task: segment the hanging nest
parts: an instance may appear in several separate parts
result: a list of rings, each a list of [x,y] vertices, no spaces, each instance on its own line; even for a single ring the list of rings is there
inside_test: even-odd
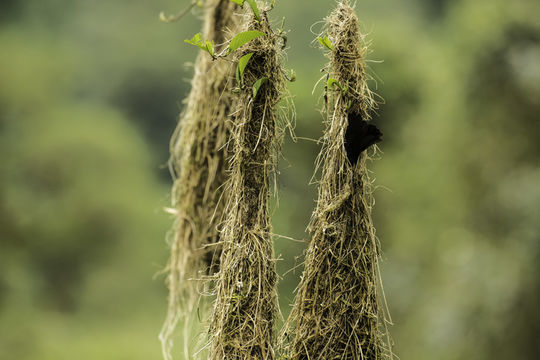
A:
[[[297,296],[281,342],[288,359],[330,359],[376,360],[392,358],[389,339],[387,334],[378,267],[379,245],[371,217],[371,209],[374,203],[366,164],[369,159],[365,151],[360,150],[366,135],[358,137],[358,129],[366,128],[370,112],[376,104],[366,82],[365,56],[368,50],[360,31],[358,20],[353,10],[346,1],[342,1],[334,12],[327,18],[325,31],[332,45],[328,70],[329,79],[336,79],[335,85],[327,90],[326,125],[323,141],[323,147],[317,161],[317,168],[321,170],[317,204],[309,226],[311,238],[306,255],[304,272],[297,290]]]
[[[189,359],[188,339],[191,325],[189,320],[198,301],[204,282],[200,281],[203,276],[216,272],[219,266],[220,242],[220,233],[218,227],[223,220],[227,194],[224,190],[224,185],[228,177],[227,170],[230,153],[227,147],[230,135],[229,115],[234,109],[234,96],[231,92],[234,69],[230,63],[225,61],[213,61],[208,54],[201,52],[197,58],[191,90],[177,128],[171,140],[171,155],[169,163],[174,182],[172,190],[172,210],[176,216],[172,237],[171,254],[167,269],[168,273],[169,300],[167,317],[160,335],[165,359],[171,359],[172,339],[174,331],[180,319],[184,318],[184,358]],[[204,37],[215,42],[217,51],[221,50],[228,39],[235,35],[242,17],[234,13],[240,8],[229,0],[205,0],[204,5]]]
[[[285,120],[281,115],[279,104],[284,92],[284,72],[280,65],[281,49],[279,36],[271,30],[265,11],[261,11],[261,22],[255,19],[251,10],[247,9],[243,30],[258,30],[265,34],[242,47],[235,56],[237,62],[245,54],[253,54],[244,72],[243,79],[238,96],[237,111],[233,114],[234,122],[231,135],[234,149],[231,161],[231,178],[226,191],[230,194],[227,209],[227,218],[221,235],[223,240],[220,271],[216,276],[216,298],[209,333],[210,360],[237,359],[274,359],[274,324],[277,311],[276,275],[270,219],[268,213],[271,174],[275,171]],[[255,95],[254,87],[261,83],[261,79],[265,79]]]

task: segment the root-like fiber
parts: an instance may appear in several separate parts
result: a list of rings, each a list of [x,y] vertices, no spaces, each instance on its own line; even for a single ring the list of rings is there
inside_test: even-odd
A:
[[[243,30],[260,30],[266,34],[245,45],[237,54],[236,60],[249,52],[253,55],[244,72],[243,86],[238,95],[237,111],[233,116],[232,140],[234,145],[234,153],[232,157],[230,185],[227,190],[230,196],[227,208],[227,217],[222,235],[223,245],[220,270],[216,279],[216,300],[210,327],[210,360],[237,359],[274,359],[274,322],[277,310],[276,275],[268,207],[269,191],[269,178],[275,166],[282,132],[278,114],[278,105],[284,91],[284,78],[280,63],[280,49],[277,36],[270,28],[265,12],[261,12],[262,22],[256,21],[248,8]],[[252,86],[261,78],[267,78],[255,96]]]
[[[168,279],[169,295],[168,314],[160,335],[165,359],[171,359],[172,337],[178,321],[184,318],[184,358],[190,358],[187,338],[189,334],[189,318],[197,301],[201,276],[214,273],[218,266],[220,233],[218,227],[223,218],[225,204],[227,195],[223,190],[226,181],[229,152],[227,148],[230,133],[228,117],[233,110],[233,96],[229,90],[234,74],[232,64],[224,61],[215,62],[205,53],[200,53],[197,59],[191,91],[184,111],[171,141],[171,157],[169,162],[174,181],[172,192],[172,207],[176,215],[176,219],[172,233],[171,255],[168,266]],[[204,38],[214,40],[218,52],[228,38],[236,34],[241,19],[235,12],[239,7],[229,0],[205,0],[204,5],[205,16],[204,23]]]
[[[358,19],[346,1],[342,1],[337,8],[326,20],[326,32],[333,46],[328,69],[329,77],[337,80],[340,85],[328,90],[327,116],[323,147],[317,161],[317,167],[322,168],[317,205],[309,227],[311,240],[306,253],[305,268],[289,321],[288,333],[283,339],[287,356],[291,359],[329,360],[334,359],[375,360],[391,358],[384,313],[381,304],[378,267],[379,246],[371,218],[372,196],[366,163],[369,157],[364,150],[357,160],[348,158],[346,147],[346,132],[350,121],[368,120],[370,111],[375,105],[372,95],[366,83],[365,58],[367,49],[359,30]]]

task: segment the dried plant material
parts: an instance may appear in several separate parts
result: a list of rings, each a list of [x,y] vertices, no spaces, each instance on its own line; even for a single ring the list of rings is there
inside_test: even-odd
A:
[[[172,234],[171,254],[168,266],[169,301],[167,318],[160,334],[165,359],[172,359],[173,334],[180,319],[184,321],[184,358],[191,358],[188,339],[192,325],[189,320],[197,303],[203,282],[199,281],[204,276],[216,272],[218,268],[220,235],[218,227],[223,220],[227,194],[224,190],[224,184],[228,178],[227,171],[229,154],[228,145],[230,131],[229,116],[234,110],[234,96],[231,92],[235,69],[228,61],[215,61],[207,54],[201,52],[197,59],[191,91],[184,111],[171,141],[171,151],[170,166],[174,181],[172,192],[172,211],[177,215]],[[229,0],[207,0],[204,4],[205,17],[204,22],[204,37],[213,41],[219,51],[225,44],[237,32],[241,18],[236,12],[240,8]]]
[[[334,80],[336,86],[327,86],[326,130],[324,136],[323,147],[317,161],[317,168],[321,168],[318,200],[309,228],[311,239],[306,255],[304,273],[298,288],[293,309],[281,341],[287,359],[331,360],[335,359],[374,360],[392,358],[382,298],[378,265],[379,247],[371,217],[372,204],[371,183],[368,175],[366,147],[380,140],[380,133],[369,126],[351,122],[369,121],[371,111],[376,105],[366,82],[365,58],[367,49],[359,29],[358,19],[347,1],[342,1],[337,8],[326,20],[325,37],[319,38],[319,42],[329,50],[330,62],[328,69],[329,79]],[[355,128],[347,134],[349,127]]]
[[[216,278],[216,299],[209,331],[210,360],[234,359],[274,359],[274,322],[277,311],[276,275],[270,219],[268,213],[270,186],[270,175],[274,172],[281,143],[284,117],[280,115],[279,104],[284,92],[284,72],[280,64],[281,49],[278,35],[273,32],[268,22],[266,11],[261,11],[261,22],[256,18],[251,10],[247,9],[243,31],[260,31],[265,34],[241,47],[235,56],[236,64],[249,53],[253,54],[243,67],[232,131],[233,155],[231,159],[231,179],[226,193],[230,194],[227,209],[227,217],[222,234],[223,247],[220,270]]]

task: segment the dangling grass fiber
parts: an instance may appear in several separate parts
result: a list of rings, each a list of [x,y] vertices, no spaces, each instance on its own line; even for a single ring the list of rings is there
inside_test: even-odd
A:
[[[229,90],[231,79],[234,79],[234,70],[229,61],[213,61],[209,55],[201,52],[197,58],[191,91],[177,128],[171,140],[171,155],[169,164],[174,181],[172,192],[172,210],[176,216],[172,237],[171,253],[167,269],[168,273],[167,283],[169,288],[168,313],[160,335],[163,353],[166,360],[172,359],[173,334],[178,323],[182,318],[184,325],[184,359],[190,359],[189,338],[192,323],[188,320],[194,319],[193,312],[199,298],[200,287],[206,283],[199,280],[206,275],[215,273],[218,267],[220,234],[218,227],[223,220],[224,211],[227,195],[223,190],[226,181],[229,152],[227,146],[230,133],[228,117],[233,110],[234,97]],[[238,29],[240,18],[235,12],[240,8],[229,0],[206,0],[203,5],[204,9],[204,38],[214,41],[219,52],[224,43],[234,35]]]
[[[295,301],[282,342],[287,359],[331,360],[336,359],[367,360],[392,359],[390,343],[387,333],[378,265],[379,247],[371,217],[373,201],[370,181],[366,165],[369,159],[366,151],[362,152],[358,160],[352,164],[345,150],[345,135],[351,113],[360,114],[362,119],[369,120],[371,111],[376,104],[366,82],[365,57],[368,49],[360,32],[357,18],[347,1],[342,1],[327,19],[324,32],[332,43],[328,68],[329,78],[337,80],[342,88],[327,89],[326,126],[323,141],[323,147],[317,161],[317,168],[321,170],[317,205],[308,228],[311,238],[306,254],[304,274],[298,287]]]
[[[284,92],[284,74],[280,64],[281,50],[278,37],[272,30],[268,21],[266,11],[261,11],[261,22],[257,21],[248,7],[242,31],[257,30],[265,34],[241,48],[235,56],[236,62],[245,54],[254,53],[244,72],[243,85],[238,95],[237,110],[233,115],[232,141],[235,146],[231,160],[231,177],[227,191],[230,195],[227,208],[227,217],[222,234],[223,247],[219,272],[216,276],[216,298],[209,330],[210,360],[236,359],[274,359],[274,323],[277,310],[276,274],[270,221],[268,213],[270,186],[270,176],[274,171],[281,142],[283,125],[278,106]],[[267,78],[255,96],[253,86],[262,78]],[[259,3],[259,8],[263,10],[263,5]]]

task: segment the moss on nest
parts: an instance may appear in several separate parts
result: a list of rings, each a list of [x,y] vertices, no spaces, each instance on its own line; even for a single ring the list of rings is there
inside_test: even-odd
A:
[[[172,192],[172,208],[176,215],[171,242],[171,254],[167,269],[168,273],[169,300],[167,317],[160,335],[165,359],[171,359],[172,337],[179,320],[184,319],[184,358],[191,358],[187,340],[190,326],[189,320],[205,282],[200,281],[205,275],[214,273],[218,267],[220,234],[218,227],[223,220],[227,193],[223,191],[227,179],[228,161],[230,154],[228,147],[230,132],[229,115],[234,109],[234,96],[230,91],[234,77],[234,69],[230,62],[222,61],[215,62],[205,53],[201,52],[197,58],[191,90],[177,128],[171,140],[171,155],[169,164],[174,181]],[[215,42],[218,51],[238,30],[241,19],[235,12],[240,8],[229,0],[205,0],[204,5],[204,37]]]
[[[383,309],[378,265],[379,247],[371,217],[373,201],[370,181],[366,164],[369,158],[365,150],[356,161],[350,162],[345,147],[345,135],[350,119],[369,120],[370,112],[376,104],[366,82],[365,58],[367,47],[360,32],[357,18],[347,1],[342,1],[326,20],[325,30],[332,44],[328,69],[329,77],[337,80],[343,89],[336,88],[327,92],[326,125],[322,150],[317,161],[317,168],[321,168],[318,201],[309,226],[311,241],[306,252],[305,267],[293,308],[282,342],[286,356],[291,359],[354,359],[363,360],[388,359],[392,357],[386,327],[385,313]],[[352,113],[360,115],[351,117]]]

